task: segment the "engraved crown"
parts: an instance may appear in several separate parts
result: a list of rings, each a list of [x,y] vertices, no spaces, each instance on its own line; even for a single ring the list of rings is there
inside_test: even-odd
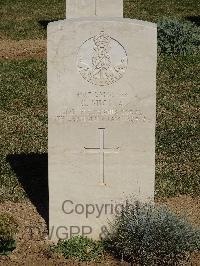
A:
[[[101,31],[100,34],[94,37],[94,42],[97,47],[104,47],[108,45],[110,41],[110,37],[103,31]]]

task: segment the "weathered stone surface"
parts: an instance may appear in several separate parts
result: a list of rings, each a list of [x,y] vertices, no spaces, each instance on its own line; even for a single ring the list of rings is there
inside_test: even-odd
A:
[[[80,17],[88,17],[95,16],[95,0],[67,0],[66,3],[66,16],[67,18]]]
[[[67,0],[66,3],[66,16],[67,18],[78,17],[89,17],[93,16],[110,17],[123,17],[123,0]]]
[[[96,15],[102,17],[123,17],[123,0],[96,0]]]
[[[48,93],[49,115],[49,224],[51,238],[55,240],[59,238],[70,237],[74,233],[88,233],[89,237],[97,238],[101,237],[102,226],[107,225],[107,219],[117,212],[116,204],[121,203],[131,196],[143,201],[152,200],[154,195],[156,98],[156,78],[157,30],[155,24],[134,20],[118,18],[95,18],[68,19],[64,21],[50,23],[48,27]],[[91,214],[85,215],[88,207]]]

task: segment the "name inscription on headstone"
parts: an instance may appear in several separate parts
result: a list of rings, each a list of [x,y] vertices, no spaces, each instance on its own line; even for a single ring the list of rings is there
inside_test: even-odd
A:
[[[78,91],[76,95],[75,94],[77,104],[75,108],[66,108],[66,110],[60,114],[57,115],[56,118],[61,121],[76,122],[88,122],[107,121],[130,122],[134,124],[138,121],[143,122],[149,122],[147,115],[143,113],[137,106],[137,102],[135,108],[129,108],[130,102],[130,96],[126,93],[122,93],[118,95],[117,94],[114,96],[111,92],[101,91],[92,91],[84,92]],[[113,106],[113,102],[116,95],[119,102]],[[136,96],[135,101],[139,100]]]

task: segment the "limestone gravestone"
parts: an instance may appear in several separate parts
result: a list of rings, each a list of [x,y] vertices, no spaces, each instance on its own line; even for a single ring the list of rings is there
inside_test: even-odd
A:
[[[109,219],[118,211],[120,204],[128,197],[132,196],[142,201],[152,200],[154,196],[155,146],[156,96],[156,78],[157,32],[156,25],[151,23],[123,18],[123,0],[67,0],[67,20],[55,22],[48,24],[48,92],[49,142],[48,146],[49,160],[49,229],[51,240],[70,237],[74,234],[84,234],[89,237],[100,238],[104,227]]]

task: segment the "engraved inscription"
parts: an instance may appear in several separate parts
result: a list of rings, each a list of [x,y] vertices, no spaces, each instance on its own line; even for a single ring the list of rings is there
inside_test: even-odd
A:
[[[138,122],[150,122],[150,120],[138,109],[123,109],[119,111],[119,110],[114,109],[94,110],[79,110],[72,108],[70,109],[66,109],[66,111],[56,117],[57,119],[61,121],[74,122],[100,122],[104,121],[121,122],[130,122],[134,124]]]
[[[78,70],[83,78],[92,84],[100,86],[104,86],[112,84],[122,78],[127,68],[128,61],[127,54],[123,46],[119,42],[112,38],[103,31],[101,31],[99,35],[93,37],[84,42],[82,46],[80,47],[78,55],[77,64]]]
[[[104,142],[105,134],[105,128],[99,128],[99,132],[100,136],[99,141],[99,147],[95,148],[97,147],[90,148],[86,147],[83,148],[89,153],[95,153],[93,154],[99,153],[100,155],[100,184],[105,185],[106,185],[105,180],[105,165],[104,167],[105,161],[105,154],[110,153],[118,153],[119,151],[119,147],[111,148],[106,148]]]
[[[114,97],[110,91],[97,91],[91,90],[87,92],[83,92],[79,91],[77,94],[77,97],[79,101],[79,106],[80,104],[81,108],[86,108],[90,106],[96,107],[100,107],[110,106],[112,103]]]
[[[150,121],[147,114],[144,114],[141,110],[139,102],[140,101],[136,94],[134,101],[127,92],[122,92],[118,91],[114,94],[110,91],[103,90],[99,91],[94,91],[96,90],[92,89],[88,91],[82,91],[78,90],[75,94],[76,102],[76,106],[72,106],[67,108],[61,113],[56,116],[59,121],[74,122],[100,122],[104,121],[119,122],[131,122],[132,124],[139,123],[149,122]]]

